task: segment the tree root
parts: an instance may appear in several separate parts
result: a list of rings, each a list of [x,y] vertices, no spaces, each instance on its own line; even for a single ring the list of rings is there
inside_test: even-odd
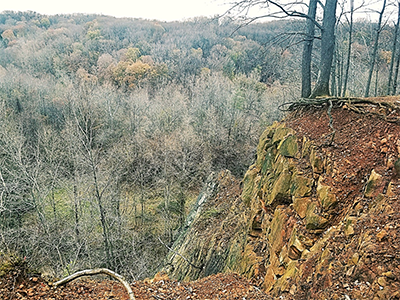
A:
[[[400,117],[391,115],[397,111],[397,114],[400,110],[400,104],[381,101],[376,101],[370,98],[353,98],[349,97],[345,98],[335,97],[331,97],[327,98],[307,99],[303,98],[298,101],[294,102],[288,102],[283,104],[278,107],[282,111],[289,112],[294,111],[298,111],[303,109],[312,108],[321,108],[327,105],[332,106],[342,107],[346,107],[348,109],[360,114],[369,114],[377,116],[382,119],[388,122],[393,123],[400,123]],[[379,108],[378,112],[371,110],[365,109],[369,107],[375,107]]]
[[[332,131],[326,138],[331,138],[325,145],[332,146],[335,137],[336,131],[333,125],[332,110],[333,106],[345,108],[359,114],[372,115],[376,116],[387,122],[400,124],[400,118],[399,114],[400,110],[400,102],[392,103],[391,102],[379,101],[369,98],[349,98],[330,97],[326,98],[309,99],[302,98],[298,101],[285,103],[279,106],[279,110],[287,112],[300,112],[303,110],[313,108],[320,109],[328,105],[327,112],[329,119],[329,126]]]
[[[336,131],[333,126],[333,119],[331,113],[333,105],[332,101],[330,99],[329,102],[329,106],[327,112],[327,113],[329,117],[329,125],[332,130],[331,137],[331,139],[329,143],[328,142],[328,146],[331,146],[334,140],[334,139],[336,132]]]
[[[80,271],[73,274],[67,277],[52,284],[55,287],[65,284],[82,276],[96,275],[101,274],[105,274],[110,276],[116,279],[121,282],[124,286],[128,293],[129,297],[130,300],[135,300],[135,298],[132,290],[129,284],[124,278],[124,277],[108,269],[102,268],[98,268],[100,269],[92,269]]]

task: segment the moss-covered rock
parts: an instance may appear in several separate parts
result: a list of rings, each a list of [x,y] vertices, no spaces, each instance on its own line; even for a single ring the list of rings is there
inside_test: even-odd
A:
[[[246,205],[249,205],[254,195],[255,191],[255,180],[259,171],[255,165],[252,165],[246,173],[243,180],[243,190],[241,196],[243,200]]]
[[[288,266],[284,275],[279,278],[276,282],[274,286],[275,291],[274,296],[278,296],[278,293],[284,292],[288,292],[290,288],[290,281],[297,275],[298,271],[297,265],[296,261],[291,261],[288,265]]]
[[[306,220],[306,229],[311,230],[317,230],[324,229],[327,227],[329,220],[325,218],[314,213],[307,215]]]
[[[27,265],[26,261],[18,256],[14,254],[7,254],[0,252],[0,278],[4,276],[9,273],[18,269],[18,273],[26,271]]]
[[[358,169],[346,169],[347,165],[352,163],[351,157],[340,157],[340,147],[325,147],[319,139],[317,144],[303,136],[302,143],[298,143],[304,132],[296,133],[283,123],[275,123],[264,131],[259,142],[256,161],[245,174],[242,184],[241,202],[235,201],[228,215],[223,209],[211,206],[203,209],[205,215],[209,214],[208,234],[212,233],[212,239],[202,232],[202,238],[184,243],[177,251],[188,256],[196,264],[203,264],[203,271],[184,272],[183,278],[190,279],[219,271],[230,272],[234,271],[253,279],[266,291],[277,297],[283,295],[289,299],[326,299],[331,298],[341,299],[339,294],[332,294],[329,288],[338,278],[349,281],[364,277],[373,284],[386,284],[394,279],[384,277],[383,270],[377,275],[368,273],[367,265],[377,251],[376,243],[382,246],[388,239],[396,237],[393,233],[395,225],[391,224],[379,229],[368,218],[372,215],[377,216],[383,213],[392,216],[395,212],[393,200],[398,196],[397,177],[392,173],[393,163],[388,167],[389,171],[382,176],[373,171],[363,192],[360,179],[367,168],[363,165]],[[190,269],[183,260],[175,259],[180,268]],[[349,181],[358,183],[356,189],[349,188]],[[355,293],[349,293],[349,297],[356,299]],[[198,231],[192,230],[192,236],[197,235]],[[360,270],[366,271],[368,275],[362,275]],[[358,251],[349,252],[350,247]],[[236,230],[243,230],[239,235]]]
[[[309,155],[310,155],[311,150],[312,142],[304,136],[303,137],[301,153],[301,157],[303,158]]]
[[[238,265],[236,267],[237,270],[248,278],[253,278],[258,271],[258,264],[262,261],[262,257],[259,256],[255,253],[254,248],[251,244],[247,244],[243,250],[241,254],[241,258]]]
[[[278,149],[280,154],[286,157],[295,157],[298,151],[297,137],[294,135],[290,135],[280,142],[277,149]]]
[[[299,197],[307,197],[311,195],[312,189],[314,182],[314,180],[300,175],[295,175],[292,181],[291,190],[290,192],[292,196]]]
[[[364,196],[368,198],[371,198],[378,195],[381,192],[379,188],[381,187],[382,183],[382,175],[381,175],[374,171],[376,170],[372,170],[364,192]]]
[[[284,242],[284,237],[287,232],[286,233],[287,228],[285,227],[288,217],[283,208],[276,208],[275,211],[273,218],[270,225],[270,234],[268,235],[268,239],[270,244],[271,250],[271,252],[278,253],[280,252],[283,245],[285,241]]]
[[[294,197],[293,200],[293,207],[295,211],[296,211],[300,218],[305,218],[307,213],[307,210],[311,203],[312,202],[310,198],[305,197],[301,198]]]
[[[343,229],[346,236],[350,236],[354,234],[354,227],[356,218],[354,217],[348,217],[344,222],[344,224]]]
[[[278,143],[280,142],[289,136],[293,136],[295,133],[293,129],[285,127],[285,125],[286,124],[282,123],[278,126],[277,126],[275,130],[272,138],[272,143]]]
[[[267,149],[271,147],[273,145],[273,141],[272,139],[274,135],[275,131],[275,130],[278,126],[282,126],[277,122],[274,122],[274,124],[270,126],[264,131],[260,137],[259,142],[257,148],[257,156],[256,165],[260,167],[263,163],[266,152],[267,154]]]
[[[321,184],[321,180],[319,180],[317,187],[317,195],[319,202],[321,206],[324,210],[328,210],[336,206],[338,202],[335,194],[330,186],[323,185]]]
[[[287,203],[291,201],[290,192],[291,181],[292,175],[288,170],[284,170],[279,176],[275,182],[273,186],[272,190],[269,196],[268,197],[267,205],[271,205],[274,203]]]
[[[301,241],[301,236],[300,238],[298,232],[295,228],[292,232],[290,239],[288,243],[289,248],[288,253],[288,257],[293,260],[297,260],[301,257],[302,253],[306,248]]]
[[[264,175],[268,173],[268,169],[269,171],[273,166],[275,158],[275,155],[270,151],[268,152],[267,152],[264,158],[264,160],[261,167],[261,174]]]
[[[327,227],[329,220],[315,213],[316,205],[315,203],[311,202],[308,206],[307,208],[305,220],[306,225],[306,229],[310,230],[314,230],[323,229]]]

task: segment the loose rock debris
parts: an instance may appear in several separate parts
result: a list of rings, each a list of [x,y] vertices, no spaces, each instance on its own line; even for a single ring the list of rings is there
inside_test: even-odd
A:
[[[185,283],[172,280],[165,277],[159,280],[147,281],[136,281],[131,284],[132,289],[137,300],[146,300],[150,299],[157,300],[199,299],[203,300],[212,299],[264,300],[273,299],[261,291],[258,287],[254,286],[246,279],[236,274],[218,274],[197,281]],[[119,282],[106,279],[101,280],[85,279],[80,279],[61,287],[53,288],[40,277],[29,277],[25,278],[20,276],[14,277],[18,274],[15,272],[0,278],[0,299],[6,300],[27,299],[32,300],[45,299],[49,300],[74,299],[96,300],[115,299],[128,300],[128,296],[125,289]]]

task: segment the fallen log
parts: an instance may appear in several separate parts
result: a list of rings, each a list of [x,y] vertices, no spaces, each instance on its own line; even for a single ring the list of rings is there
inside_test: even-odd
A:
[[[128,293],[129,297],[130,300],[135,300],[135,298],[132,290],[129,284],[124,278],[124,277],[108,269],[104,268],[100,268],[96,269],[92,269],[80,271],[73,274],[51,284],[55,287],[66,284],[67,283],[80,277],[85,276],[89,276],[93,275],[104,274],[108,275],[121,282],[124,286]]]

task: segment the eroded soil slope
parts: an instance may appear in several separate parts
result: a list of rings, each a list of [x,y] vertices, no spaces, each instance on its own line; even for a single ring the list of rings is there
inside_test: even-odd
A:
[[[174,248],[199,266],[206,265],[211,261],[219,262],[213,272],[236,272],[250,279],[275,299],[399,299],[400,280],[400,180],[400,101],[398,97],[378,99],[338,99],[315,101],[288,114],[284,121],[278,122],[267,128],[260,138],[256,161],[248,170],[243,180],[240,201],[235,197],[231,207],[224,210],[222,215],[208,221],[205,234],[199,239],[195,237],[202,231],[201,215],[194,221],[184,240]],[[174,267],[170,273],[171,277],[196,279],[195,275],[204,276],[205,272],[196,271],[176,255],[170,261]],[[224,203],[216,197],[203,206],[208,210],[214,205],[218,208]],[[236,232],[234,228],[244,228],[245,234]]]
[[[307,236],[317,240],[313,255],[301,255],[306,263],[298,263],[298,275],[290,296],[294,299],[304,298],[321,299],[325,298],[340,299],[348,297],[352,299],[400,299],[400,164],[400,102],[398,97],[370,99],[378,103],[368,103],[356,105],[345,105],[332,109],[333,128],[336,130],[333,143],[329,145],[332,129],[328,126],[329,118],[326,109],[319,110],[309,109],[290,115],[287,119],[286,125],[295,131],[298,139],[312,141],[324,162],[325,169],[317,174],[314,164],[314,178],[318,179],[316,195],[321,205],[315,211],[328,220],[328,225],[322,229],[327,230],[319,236],[308,229]],[[326,186],[336,198],[334,206],[325,209],[321,200],[322,196],[317,189]],[[380,105],[382,100],[390,106]]]

